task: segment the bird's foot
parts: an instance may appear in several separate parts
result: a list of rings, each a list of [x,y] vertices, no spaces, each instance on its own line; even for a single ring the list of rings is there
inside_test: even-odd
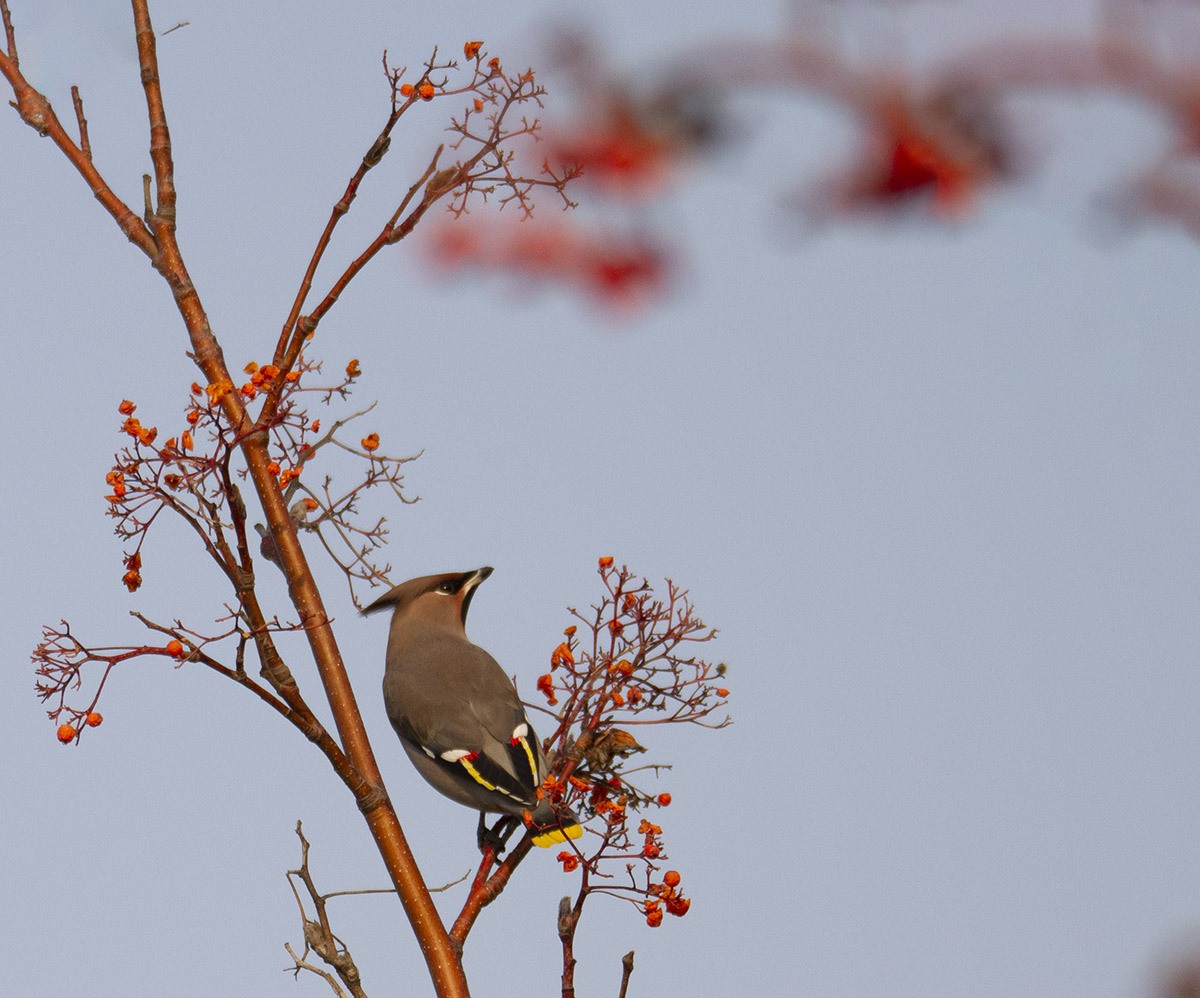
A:
[[[503,815],[490,828],[486,822],[486,814],[481,811],[477,831],[477,843],[481,853],[486,851],[489,846],[493,849],[497,857],[502,855],[512,834],[522,824],[516,817],[509,815]]]

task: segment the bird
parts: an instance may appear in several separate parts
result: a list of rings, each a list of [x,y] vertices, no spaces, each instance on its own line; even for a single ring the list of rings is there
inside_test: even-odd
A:
[[[519,820],[529,826],[534,845],[548,847],[583,835],[578,817],[566,808],[557,811],[539,791],[547,771],[545,755],[511,680],[490,653],[468,640],[464,624],[476,588],[494,572],[491,566],[471,571],[430,575],[411,579],[389,590],[362,610],[365,616],[392,607],[383,689],[386,712],[410,760],[422,777],[447,798],[479,811],[479,848],[492,841],[499,853]],[[485,817],[489,812],[504,815],[493,829],[487,829]]]

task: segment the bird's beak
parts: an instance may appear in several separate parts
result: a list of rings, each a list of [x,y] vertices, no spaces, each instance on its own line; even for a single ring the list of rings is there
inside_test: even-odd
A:
[[[480,568],[473,572],[467,581],[464,586],[465,589],[472,590],[489,577],[493,573],[494,569],[488,565]]]
[[[471,573],[460,588],[461,610],[462,620],[465,626],[466,617],[472,597],[477,587],[493,573],[493,567],[485,566]]]

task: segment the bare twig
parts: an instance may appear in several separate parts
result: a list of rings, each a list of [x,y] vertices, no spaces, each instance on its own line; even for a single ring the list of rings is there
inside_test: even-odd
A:
[[[346,998],[346,993],[341,987],[336,978],[327,971],[309,962],[296,954],[290,943],[284,943],[285,949],[293,959],[294,967],[284,968],[288,972],[293,972],[294,976],[298,976],[300,970],[306,970],[320,977],[328,983],[337,998]]]
[[[294,966],[286,969],[297,974],[304,969],[322,977],[340,996],[343,992],[331,973],[308,962],[306,958],[313,951],[330,967],[353,996],[360,998],[364,995],[358,970],[344,942],[333,932],[327,909],[327,901],[331,898],[379,894],[396,895],[396,888],[345,890],[321,893],[317,890],[308,865],[310,845],[302,831],[302,823],[298,820],[295,831],[301,843],[302,861],[298,869],[287,871],[287,877],[300,911],[305,940],[304,952],[298,956],[288,943],[285,948],[294,961]],[[309,899],[315,907],[316,920],[309,920],[295,878],[303,884]],[[442,886],[430,888],[431,893],[445,891],[468,879],[469,871],[461,877]]]
[[[300,911],[305,942],[304,953],[298,958],[289,944],[285,947],[294,960],[294,967],[288,969],[298,975],[301,969],[316,973],[328,982],[338,995],[343,994],[329,974],[306,961],[308,954],[313,951],[336,973],[338,978],[354,998],[366,998],[357,966],[344,942],[333,933],[326,908],[327,896],[319,893],[312,878],[308,863],[310,845],[302,831],[302,823],[297,820],[296,833],[301,842],[302,860],[300,868],[287,871],[287,877]],[[308,896],[315,908],[316,920],[308,919],[302,899],[296,885],[296,878],[302,883]]]
[[[6,38],[7,53],[14,67],[19,66],[19,59],[16,45],[14,28],[7,0],[0,0],[0,15],[3,21]]]
[[[85,117],[82,99],[78,87],[73,85],[71,89],[72,99],[78,125],[80,138],[79,144],[82,153],[90,162],[92,159],[92,153],[89,139],[87,122]]]
[[[622,976],[618,998],[627,998],[627,992],[629,983],[634,967],[634,951],[630,950],[622,959]]]
[[[153,261],[158,259],[158,248],[152,234],[123,201],[113,193],[107,182],[84,152],[66,132],[47,98],[28,83],[18,67],[14,32],[7,4],[3,4],[0,10],[3,14],[9,52],[0,55],[0,73],[12,88],[15,98],[13,104],[24,122],[40,134],[50,138],[84,179],[91,191],[129,239]]]
[[[557,933],[560,939],[563,957],[563,967],[561,977],[561,990],[562,998],[574,998],[575,993],[574,982],[574,972],[577,962],[573,952],[574,934],[579,915],[578,904],[573,905],[570,896],[564,896],[560,901],[557,922]]]
[[[495,859],[494,850],[489,846],[484,855],[467,898],[449,933],[451,939],[461,950],[474,924],[482,910],[502,893],[514,872],[532,848],[532,838],[527,834],[509,853],[507,857],[491,872]]]

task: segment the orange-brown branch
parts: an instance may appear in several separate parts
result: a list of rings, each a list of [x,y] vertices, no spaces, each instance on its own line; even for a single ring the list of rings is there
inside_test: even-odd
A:
[[[96,198],[115,220],[128,239],[152,260],[157,260],[158,250],[151,233],[132,211],[110,188],[85,151],[66,132],[47,98],[31,86],[20,71],[15,54],[15,42],[10,41],[9,53],[0,53],[0,72],[12,88],[15,98],[14,104],[23,121],[40,134],[49,137],[81,175]],[[4,3],[5,24],[11,38],[11,23]]]
[[[293,602],[312,651],[343,748],[358,780],[351,788],[376,842],[428,964],[437,994],[446,998],[466,998],[468,992],[465,977],[385,791],[330,623],[271,465],[266,428],[255,428],[237,391],[225,391],[220,402],[230,424],[239,437],[248,472],[266,516]],[[175,196],[170,138],[160,86],[155,41],[146,0],[132,0],[141,70],[151,131],[151,153],[155,169],[157,201],[151,223],[161,252],[157,265],[172,288],[188,332],[196,361],[210,384],[232,384],[232,379],[195,288],[187,273],[175,237]]]

